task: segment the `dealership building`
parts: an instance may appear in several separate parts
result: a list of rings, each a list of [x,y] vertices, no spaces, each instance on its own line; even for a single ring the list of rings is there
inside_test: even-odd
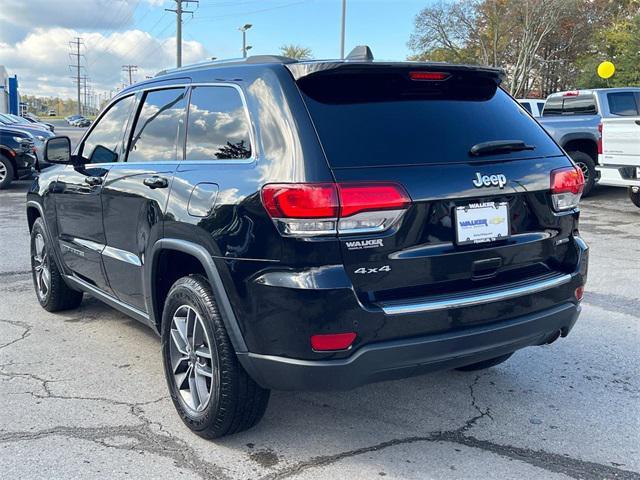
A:
[[[18,81],[17,76],[10,77],[7,72],[6,68],[2,65],[0,65],[0,113],[6,113],[19,114],[20,104],[18,89]]]

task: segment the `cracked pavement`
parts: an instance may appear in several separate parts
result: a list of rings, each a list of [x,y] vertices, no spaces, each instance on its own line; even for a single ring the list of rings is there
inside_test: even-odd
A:
[[[591,247],[591,265],[583,312],[571,335],[549,346],[524,349],[504,364],[479,373],[443,372],[399,381],[374,384],[348,392],[328,393],[273,392],[264,420],[253,430],[211,443],[191,434],[179,419],[167,394],[161,363],[159,339],[144,326],[87,296],[79,310],[56,314],[46,313],[37,303],[29,272],[28,237],[23,201],[28,182],[16,182],[9,190],[0,192],[0,473],[1,478],[113,478],[315,479],[324,478],[502,479],[507,478],[564,479],[640,479],[640,328],[639,323],[640,237],[637,229],[640,213],[619,189],[601,189],[582,204],[581,232]]]

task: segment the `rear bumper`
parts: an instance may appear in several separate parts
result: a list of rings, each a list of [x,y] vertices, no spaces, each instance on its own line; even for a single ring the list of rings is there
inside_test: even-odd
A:
[[[307,390],[311,391],[344,390],[374,382],[407,377],[433,371],[455,368],[499,356],[529,346],[543,344],[559,331],[565,337],[574,325],[580,312],[580,305],[569,302],[550,309],[506,321],[460,330],[416,338],[375,343],[364,346],[348,358],[336,360],[301,360],[275,356],[246,353],[237,354],[241,363],[252,377],[263,387],[278,390]]]
[[[633,186],[640,186],[640,178],[636,178],[636,167],[627,165],[616,166],[608,165],[595,166],[600,176],[598,182],[598,183],[602,185],[626,187]]]

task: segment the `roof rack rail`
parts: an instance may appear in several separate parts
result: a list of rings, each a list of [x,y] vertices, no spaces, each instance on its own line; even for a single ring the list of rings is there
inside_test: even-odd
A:
[[[247,64],[261,64],[272,63],[289,64],[298,62],[298,60],[288,57],[276,55],[256,55],[245,58],[237,58],[209,61],[205,61],[177,68],[164,69],[156,73],[155,77],[177,72],[190,71],[215,66],[225,66]]]

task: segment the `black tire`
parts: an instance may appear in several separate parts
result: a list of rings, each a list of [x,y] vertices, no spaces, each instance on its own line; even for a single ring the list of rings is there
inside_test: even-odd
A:
[[[514,353],[509,353],[504,355],[472,364],[461,367],[456,368],[456,370],[468,372],[473,371],[481,370],[493,367],[504,362],[510,358]]]
[[[579,151],[572,151],[567,153],[571,158],[582,171],[585,178],[585,183],[582,197],[587,197],[591,192],[595,184],[597,173],[595,167],[595,161],[586,153]]]
[[[44,227],[42,218],[37,218],[34,223],[31,233],[30,251],[32,272],[32,277],[37,298],[41,306],[46,310],[50,312],[55,312],[77,308],[80,304],[83,297],[83,293],[72,289],[66,284],[53,256]],[[45,272],[48,277],[48,285],[45,292],[41,287]],[[38,252],[40,240],[43,242],[42,251],[44,254]]]
[[[196,434],[207,439],[213,439],[245,430],[257,424],[263,416],[269,400],[270,391],[262,388],[250,377],[238,361],[219,312],[215,299],[208,282],[202,275],[192,275],[178,279],[170,289],[165,302],[162,323],[162,352],[165,375],[173,403],[183,422]],[[205,330],[200,333],[201,340],[209,344],[198,347],[195,340],[196,331],[193,327],[192,341],[184,337],[188,357],[173,364],[172,354],[182,355],[174,337],[180,340],[178,329],[173,327],[180,311],[186,308],[189,313],[192,309],[198,316],[193,322],[200,321],[199,325]],[[193,409],[194,398],[205,395],[191,395],[191,377],[202,359],[195,355],[204,347],[207,351],[209,364],[204,366],[212,374],[206,386],[210,391],[206,401],[200,402],[197,409]],[[188,316],[184,328],[187,336],[190,328]],[[180,390],[178,383],[185,387]],[[181,381],[178,375],[184,375]]]
[[[15,175],[15,171],[12,162],[6,157],[0,153],[0,190],[7,188],[14,179]]]
[[[629,197],[632,202],[636,207],[640,208],[640,187],[629,187],[628,190]],[[634,188],[637,190],[634,192]]]

